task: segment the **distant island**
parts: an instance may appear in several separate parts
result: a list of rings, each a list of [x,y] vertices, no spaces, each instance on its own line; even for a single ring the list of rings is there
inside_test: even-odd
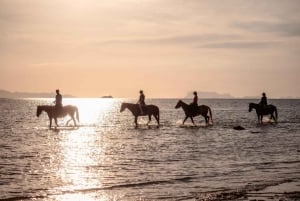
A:
[[[105,95],[107,96],[103,96],[100,98],[113,98],[113,96],[109,95]]]
[[[54,98],[56,94],[54,93],[56,92],[50,93],[42,93],[24,92],[12,92],[4,90],[0,90],[0,98]],[[64,97],[69,98],[74,98],[74,96],[70,95],[64,94]]]
[[[198,96],[200,99],[203,98],[221,99],[234,99],[235,97],[227,93],[225,94],[220,94],[216,92],[207,92],[197,91]],[[190,91],[185,97],[185,98],[189,98],[193,97],[193,91]]]

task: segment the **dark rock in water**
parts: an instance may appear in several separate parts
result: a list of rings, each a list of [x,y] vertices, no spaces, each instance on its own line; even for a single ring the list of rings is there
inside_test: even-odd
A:
[[[241,126],[236,126],[232,129],[239,130],[245,130],[245,128]]]

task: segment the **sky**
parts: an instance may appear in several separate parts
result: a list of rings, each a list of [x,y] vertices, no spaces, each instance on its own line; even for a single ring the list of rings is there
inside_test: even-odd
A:
[[[213,0],[53,0],[0,0],[0,89],[23,92],[54,92],[58,87],[63,94],[69,94],[80,97],[98,97],[111,94],[115,97],[138,97],[140,88],[144,90],[146,97],[155,98],[176,98],[185,97],[188,92],[196,91],[228,93],[236,97],[259,96],[265,91],[270,98],[289,97],[287,96],[300,97],[300,0],[229,0],[223,1]]]

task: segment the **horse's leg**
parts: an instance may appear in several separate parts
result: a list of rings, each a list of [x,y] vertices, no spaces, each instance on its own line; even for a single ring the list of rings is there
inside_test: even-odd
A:
[[[275,124],[277,121],[277,120],[274,115],[274,113],[272,113],[272,117],[273,117]]]
[[[207,116],[205,116],[206,126],[210,125],[209,124],[209,117]]]
[[[58,127],[57,118],[56,117],[54,118],[56,126]]]
[[[190,117],[191,121],[192,121],[193,125],[195,125],[194,121],[192,117]]]
[[[72,118],[75,126],[77,126],[76,121],[74,117],[74,115],[72,115]]]
[[[70,121],[73,120],[76,126],[75,120],[73,116],[71,116],[71,120],[70,118],[66,123],[66,126],[68,126]]]
[[[139,116],[135,116],[135,120],[134,121],[137,128],[138,125],[137,121],[138,117]]]
[[[74,118],[74,113],[68,115],[72,118],[68,120],[66,124],[67,126],[68,124],[72,119],[74,123],[74,126],[78,126],[76,124],[75,116]]]
[[[159,119],[158,115],[154,115],[154,116],[156,120],[158,125],[159,125]]]
[[[182,124],[184,125],[185,121],[187,120],[188,116],[186,116],[185,119],[184,119]]]
[[[50,122],[49,128],[51,129],[52,123],[52,118],[49,118]]]
[[[148,115],[149,119],[147,123],[147,125],[150,123],[151,119],[151,115]]]

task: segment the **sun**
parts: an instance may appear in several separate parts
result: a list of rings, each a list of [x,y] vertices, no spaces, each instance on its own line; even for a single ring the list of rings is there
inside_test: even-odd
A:
[[[80,121],[80,125],[89,125],[98,124],[99,122],[99,118],[103,115],[107,113],[112,109],[113,109],[114,103],[115,102],[111,99],[93,98],[72,98],[68,99],[64,99],[64,105],[68,105],[68,104],[77,106],[79,111]]]

